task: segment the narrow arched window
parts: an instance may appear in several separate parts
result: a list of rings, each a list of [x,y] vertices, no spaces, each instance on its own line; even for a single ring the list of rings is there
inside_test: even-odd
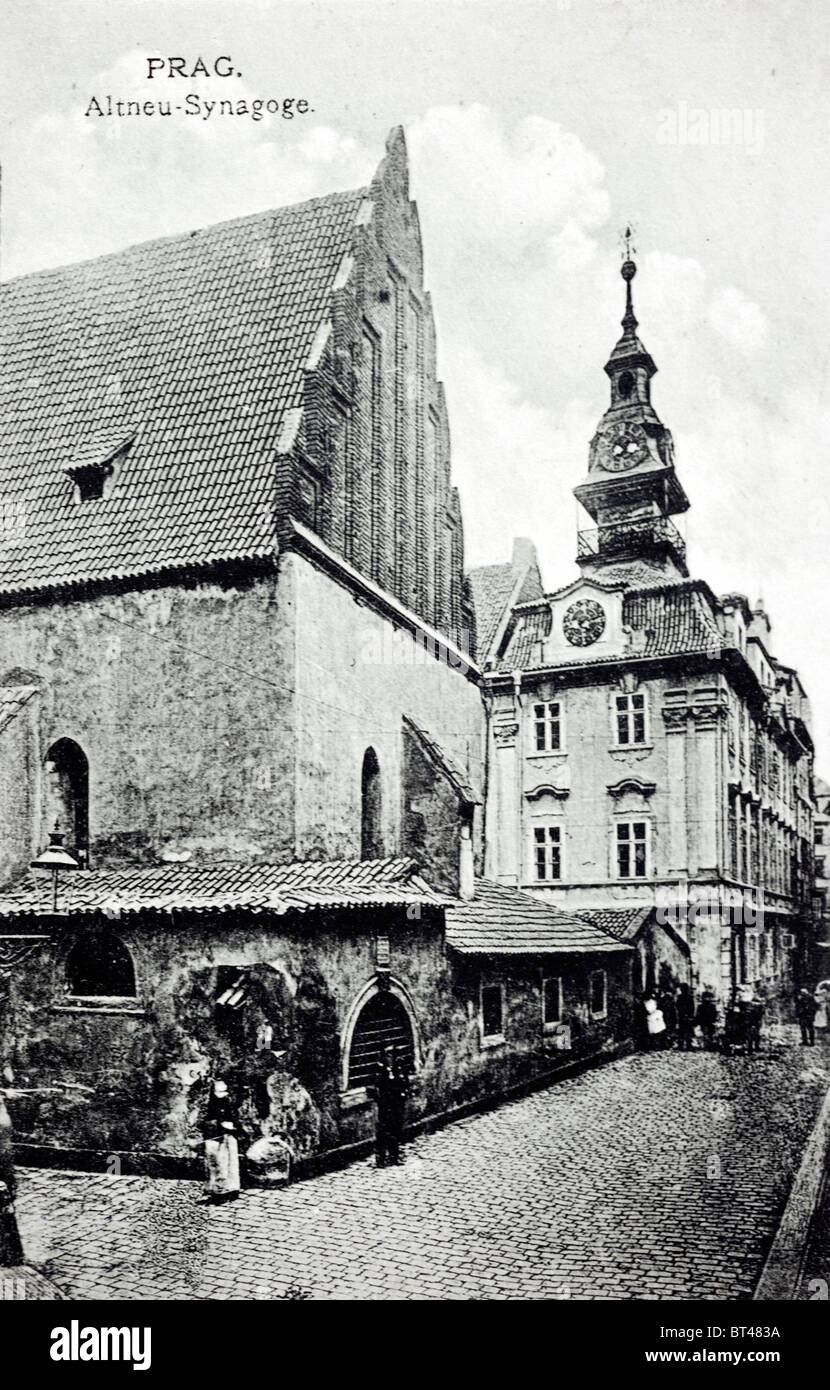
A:
[[[68,992],[71,996],[85,998],[136,998],[136,988],[134,967],[130,953],[120,938],[109,932],[94,932],[80,938],[71,949],[66,961],[66,976]]]
[[[372,1084],[387,1047],[394,1047],[396,1061],[404,1075],[410,1075],[415,1070],[415,1048],[410,1018],[400,1000],[391,992],[383,991],[373,994],[362,1009],[355,1024],[349,1053],[348,1074],[349,1090]]]
[[[51,831],[55,825],[64,833],[66,847],[85,865],[88,859],[89,835],[89,764],[83,749],[73,739],[63,738],[52,745],[47,754],[45,766],[46,778],[45,831]]]
[[[383,856],[383,848],[381,822],[382,805],[379,763],[374,749],[370,747],[365,752],[362,769],[361,798],[361,859],[375,859]]]

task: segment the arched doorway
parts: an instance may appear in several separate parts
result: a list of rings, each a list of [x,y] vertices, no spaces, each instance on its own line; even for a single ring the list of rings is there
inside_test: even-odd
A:
[[[370,996],[359,1012],[352,1031],[348,1053],[347,1086],[350,1090],[370,1085],[386,1048],[391,1045],[395,1047],[397,1060],[408,1075],[416,1068],[416,1044],[409,1015],[401,1000],[389,990],[380,990]]]
[[[374,859],[383,857],[383,847],[381,823],[382,806],[380,772],[377,756],[373,748],[369,746],[364,755],[362,768],[361,789],[361,860]]]
[[[64,833],[66,847],[85,866],[88,861],[89,837],[89,764],[83,749],[73,739],[61,738],[50,747],[45,760],[46,783],[45,790],[45,832],[50,832],[56,826]]]

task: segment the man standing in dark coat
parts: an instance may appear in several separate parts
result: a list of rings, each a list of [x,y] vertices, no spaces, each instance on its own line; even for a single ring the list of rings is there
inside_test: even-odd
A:
[[[689,983],[682,983],[679,988],[676,1003],[678,1039],[679,1050],[692,1050],[694,1029],[694,1002]]]
[[[407,1084],[402,1067],[396,1058],[394,1045],[385,1048],[382,1062],[378,1064],[373,1088],[377,1104],[376,1167],[401,1164],[401,1145],[403,1134]]]
[[[703,1035],[705,1049],[710,1050],[715,1046],[715,1037],[718,1019],[718,1010],[713,991],[708,987],[704,991],[696,1013],[695,1020]]]
[[[800,1025],[802,1045],[815,1045],[815,1016],[818,1010],[818,1004],[814,995],[806,988],[801,988],[796,1000],[796,1015]]]

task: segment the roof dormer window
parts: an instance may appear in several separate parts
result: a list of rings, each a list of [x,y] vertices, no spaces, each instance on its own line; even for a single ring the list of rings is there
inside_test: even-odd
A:
[[[75,484],[75,501],[81,503],[107,498],[110,494],[112,486],[120,464],[132,446],[134,435],[113,450],[111,446],[102,452],[93,445],[79,452],[71,464],[64,470]]]
[[[112,463],[100,465],[87,465],[66,469],[75,484],[76,490],[76,501],[83,502],[104,498],[105,483],[112,474],[113,470]]]

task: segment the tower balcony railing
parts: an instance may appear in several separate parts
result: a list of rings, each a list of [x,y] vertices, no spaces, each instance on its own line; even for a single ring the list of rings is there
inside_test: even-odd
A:
[[[578,560],[596,557],[612,557],[616,555],[648,553],[656,547],[670,546],[681,560],[685,562],[686,554],[686,544],[678,529],[668,517],[652,516],[616,523],[604,524],[597,528],[578,531]]]

